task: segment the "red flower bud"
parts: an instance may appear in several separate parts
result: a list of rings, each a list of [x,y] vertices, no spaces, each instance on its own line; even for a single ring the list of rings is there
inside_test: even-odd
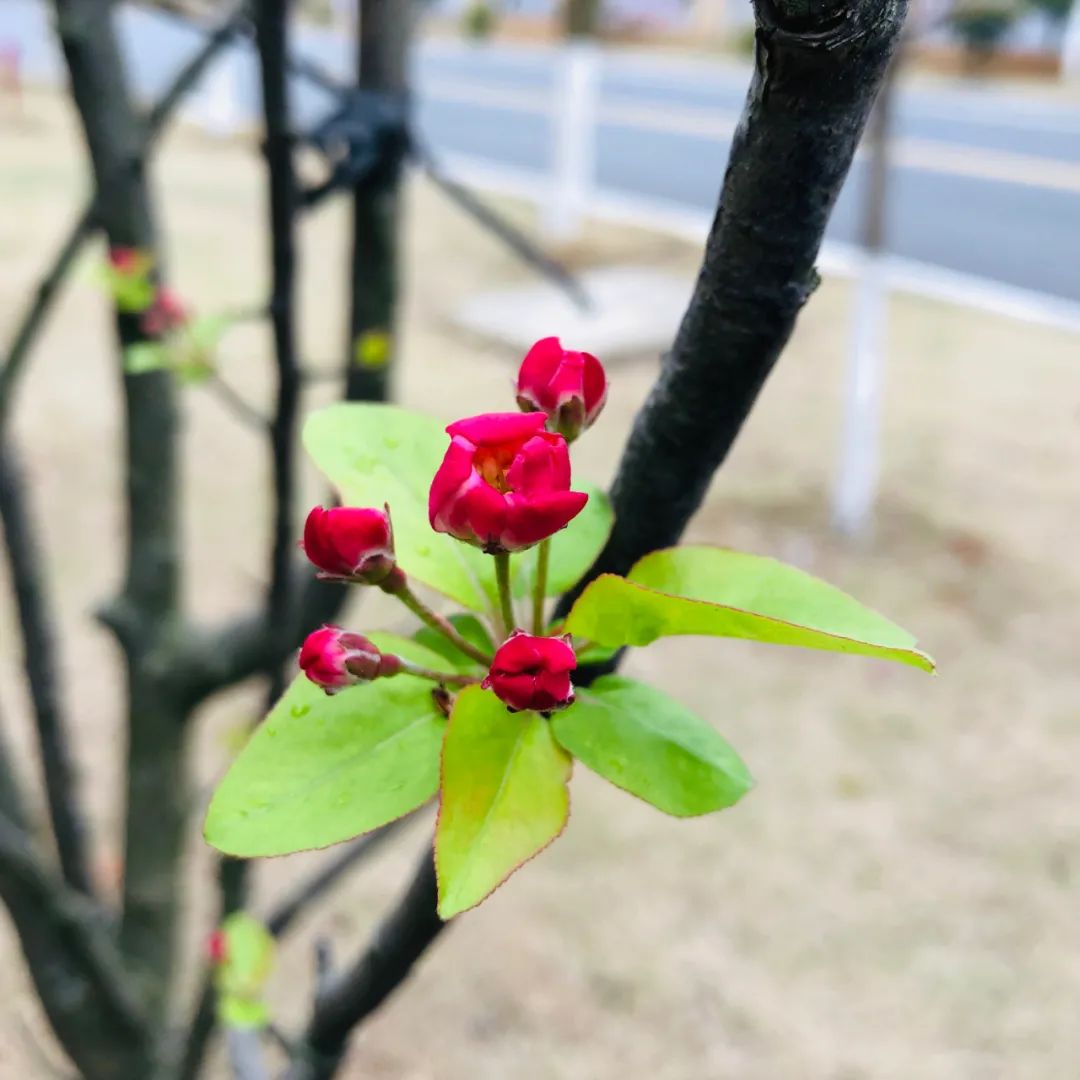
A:
[[[320,570],[319,577],[347,579],[365,584],[376,584],[384,580],[395,565],[392,528],[388,510],[343,507],[327,509],[316,507],[309,513],[305,525],[302,547],[309,560]]]
[[[108,255],[109,263],[114,270],[122,274],[134,274],[141,271],[145,266],[145,259],[142,253],[136,248],[124,246],[117,246],[109,249]]]
[[[433,480],[429,497],[429,520],[433,528],[493,553],[519,551],[533,546],[566,526],[584,508],[588,495],[570,491],[570,466],[567,445],[562,436],[544,431],[545,419],[541,414],[486,414],[456,422],[447,428],[452,442]]]
[[[514,632],[496,651],[489,673],[482,683],[483,688],[490,688],[512,711],[533,710],[546,713],[564,708],[574,701],[570,674],[577,666],[575,653],[566,637],[536,637],[519,630]]]
[[[350,686],[399,673],[401,667],[401,659],[391,654],[382,654],[374,644],[361,635],[332,626],[324,626],[309,634],[300,652],[299,665],[309,679],[331,695]]]
[[[172,290],[163,286],[158,289],[151,305],[141,316],[141,326],[145,334],[152,337],[160,336],[180,328],[188,321],[189,313],[178,295]]]
[[[215,965],[221,965],[227,960],[227,941],[225,933],[222,930],[218,929],[211,933],[207,941],[207,954],[211,963]]]
[[[571,441],[594,423],[603,408],[607,395],[607,378],[600,360],[588,353],[564,349],[557,337],[549,337],[536,342],[524,358],[517,378],[517,402],[525,412],[540,411],[547,415],[550,427]]]

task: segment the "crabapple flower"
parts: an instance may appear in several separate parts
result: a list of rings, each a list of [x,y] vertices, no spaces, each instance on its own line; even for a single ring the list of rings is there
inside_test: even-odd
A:
[[[220,929],[216,929],[209,936],[207,940],[207,952],[208,958],[213,965],[219,966],[226,961],[228,951],[226,934]]]
[[[395,568],[395,562],[392,527],[388,509],[337,507],[328,509],[318,506],[311,510],[305,522],[304,535],[301,545],[307,557],[318,568],[320,577],[349,580],[364,584],[379,584]]]
[[[540,411],[548,417],[550,427],[564,436],[568,442],[573,441],[597,419],[606,401],[608,387],[605,371],[599,360],[591,354],[563,348],[558,337],[547,337],[536,342],[525,356],[518,374],[516,390],[518,406],[525,412]]]
[[[570,461],[564,437],[545,431],[545,416],[539,413],[501,413],[482,415],[458,421],[446,428],[452,442],[433,480],[429,497],[429,520],[432,528],[495,554],[524,550],[546,539],[567,525],[583,508],[589,497],[584,493],[570,491]]]
[[[491,689],[512,711],[533,710],[546,713],[564,708],[574,701],[570,674],[577,666],[576,657],[567,637],[539,637],[517,630],[496,651],[489,673],[481,684],[484,689]]]
[[[136,248],[128,246],[117,246],[109,248],[108,259],[111,266],[118,273],[131,275],[143,273],[147,269],[149,260],[143,252]]]
[[[318,685],[328,694],[333,694],[350,686],[399,673],[401,666],[400,658],[391,654],[384,654],[371,642],[361,635],[327,625],[309,634],[300,652],[299,665],[309,680]]]
[[[189,320],[189,313],[185,305],[174,291],[164,286],[158,289],[150,306],[143,313],[141,319],[142,330],[147,336],[158,337],[181,328]]]

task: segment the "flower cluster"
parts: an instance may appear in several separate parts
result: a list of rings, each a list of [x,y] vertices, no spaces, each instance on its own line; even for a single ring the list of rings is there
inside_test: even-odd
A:
[[[481,682],[513,711],[530,710],[548,714],[573,702],[571,674],[578,663],[569,637],[547,635],[543,615],[545,581],[537,575],[532,634],[517,627],[509,583],[510,555],[547,543],[582,511],[589,496],[572,489],[569,444],[595,422],[606,400],[607,382],[603,367],[592,354],[564,349],[556,337],[537,341],[521,363],[515,389],[521,412],[484,414],[456,421],[446,429],[451,442],[433,477],[427,502],[430,527],[494,556],[499,602],[494,621],[498,646],[492,656],[462,636],[451,622],[430,609],[413,591],[404,570],[396,563],[390,508],[315,507],[306,518],[302,548],[323,579],[375,586],[395,596],[464,654],[488,670],[482,678],[430,671],[379,649],[364,636],[327,625],[309,635],[300,654],[300,666],[310,680],[332,694],[355,684],[404,672],[428,678],[444,686]],[[546,566],[545,550],[539,565]]]
[[[190,312],[177,293],[168,287],[157,283],[152,275],[153,259],[148,253],[133,247],[118,246],[110,248],[108,256],[108,282],[118,307],[127,313],[139,315],[140,327],[147,337],[162,338],[184,328],[190,320]]]

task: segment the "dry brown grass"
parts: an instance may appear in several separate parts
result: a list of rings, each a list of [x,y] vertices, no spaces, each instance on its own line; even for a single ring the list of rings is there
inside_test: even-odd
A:
[[[1080,504],[1080,362],[1076,338],[904,297],[893,302],[880,526],[871,545],[851,549],[828,533],[825,506],[836,446],[848,308],[848,289],[831,281],[820,290],[691,532],[693,537],[778,555],[836,582],[915,631],[941,664],[936,679],[877,663],[736,643],[685,641],[650,647],[630,666],[711,718],[748,759],[760,786],[736,811],[677,823],[578,771],[567,836],[447,935],[410,983],[357,1040],[348,1076],[418,1080],[736,1080],[892,1080],[1041,1080],[1075,1075],[1080,1055],[1080,808],[1074,775],[1080,752],[1080,575],[1074,555]],[[104,306],[85,273],[68,289],[23,389],[17,428],[32,469],[67,640],[63,659],[103,876],[115,865],[119,742],[116,656],[88,613],[118,574],[117,400]],[[410,197],[400,399],[446,417],[505,402],[513,356],[453,331],[447,313],[470,291],[524,275],[504,253],[417,183]],[[201,310],[252,302],[263,288],[262,184],[255,154],[180,132],[157,167],[173,279]],[[187,392],[189,593],[201,614],[220,614],[255,594],[266,513],[262,448],[201,389]],[[23,127],[5,127],[0,185],[0,335],[5,332],[82,191],[81,147],[56,100],[35,97]],[[419,822],[407,839],[346,885],[283,951],[273,996],[286,1025],[303,1016],[313,926],[327,930],[344,956],[407,877],[427,825]],[[340,353],[344,217],[336,208],[319,214],[305,232],[304,350],[314,364]],[[584,470],[604,480],[657,366],[653,356],[615,364],[613,397],[599,432],[582,443]],[[36,1075],[18,1029],[38,1020],[6,927],[0,1076]],[[584,248],[596,262],[628,256],[691,272],[695,252],[647,233],[596,228]],[[251,700],[241,694],[216,705],[199,724],[194,761],[208,784]],[[9,606],[3,609],[0,671],[6,721],[26,763],[31,758]],[[225,370],[256,400],[266,399],[267,337],[254,328],[230,338]],[[260,869],[261,896],[311,860],[298,856]],[[372,604],[362,615],[372,622],[399,617]],[[193,833],[196,876],[208,865]]]

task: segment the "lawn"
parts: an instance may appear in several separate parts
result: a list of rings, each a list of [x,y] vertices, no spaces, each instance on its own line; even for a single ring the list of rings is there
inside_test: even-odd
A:
[[[577,770],[567,835],[440,940],[412,981],[357,1039],[346,1076],[391,1080],[857,1080],[1013,1080],[1072,1076],[1080,1059],[1080,805],[1074,773],[1080,754],[1080,569],[1074,556],[1080,509],[1080,344],[1068,335],[904,296],[891,303],[882,489],[874,538],[854,546],[829,532],[827,502],[837,451],[850,294],[843,282],[827,281],[809,303],[792,342],[690,532],[690,538],[781,557],[844,587],[914,632],[940,663],[937,677],[872,661],[731,642],[687,640],[649,647],[628,666],[706,716],[741,750],[759,785],[736,810],[690,822],[672,820]],[[66,290],[20,394],[16,431],[33,477],[67,643],[62,659],[103,882],[116,876],[120,734],[118,657],[91,611],[115,584],[121,559],[117,389],[106,304],[93,279],[97,248]],[[417,179],[408,192],[399,400],[446,418],[509,407],[513,354],[453,329],[454,305],[476,291],[527,277],[512,258]],[[171,136],[155,169],[172,281],[200,312],[257,305],[266,283],[262,178],[254,144],[214,143],[183,129]],[[267,514],[264,446],[203,387],[186,390],[188,593],[201,616],[221,616],[257,595]],[[6,341],[22,303],[73,216],[86,188],[81,146],[60,100],[31,94],[23,121],[0,120],[0,340]],[[431,822],[423,819],[343,886],[282,950],[272,998],[284,1027],[304,1017],[317,932],[346,957],[410,874]],[[331,366],[343,350],[342,297],[347,221],[343,206],[327,206],[305,226],[302,335],[308,364]],[[32,1043],[55,1060],[5,922],[0,970],[0,1075],[45,1075]],[[613,361],[611,404],[581,448],[579,468],[599,482],[609,478],[630,423],[658,369],[656,355]],[[646,232],[595,225],[571,254],[581,266],[629,259],[692,276],[698,254],[688,245]],[[213,703],[197,724],[192,764],[208,790],[258,698],[243,690]],[[33,761],[7,580],[0,617],[0,692],[8,735],[28,769]],[[259,406],[269,400],[269,335],[252,325],[227,338],[222,372]],[[320,856],[295,856],[259,868],[259,901]],[[367,600],[350,618],[357,629],[404,625],[395,609]],[[192,966],[198,961],[206,905],[197,907],[187,937]],[[210,863],[192,828],[193,876],[206,881]],[[322,486],[307,474],[307,498],[317,501]],[[525,224],[528,208],[502,204]]]

